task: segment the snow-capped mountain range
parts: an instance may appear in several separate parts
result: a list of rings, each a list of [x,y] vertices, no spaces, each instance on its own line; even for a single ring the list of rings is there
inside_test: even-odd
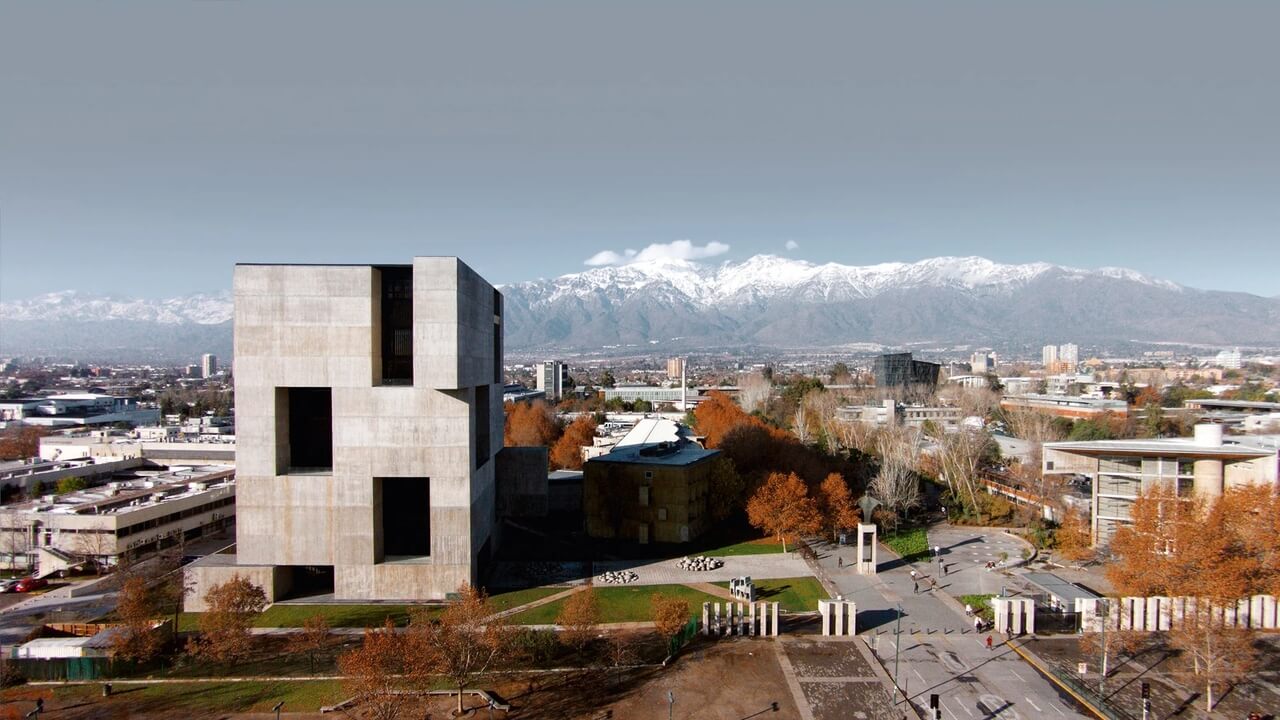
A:
[[[1245,344],[1280,344],[1280,299],[1237,293],[1197,290],[1122,268],[1081,269],[1045,263],[1003,264],[978,257],[943,257],[914,262],[858,266],[819,264],[760,254],[740,262],[709,263],[665,258],[597,268],[553,278],[502,286],[507,314],[506,344],[509,349],[591,349],[603,346],[659,342],[671,347],[761,345],[782,347],[833,346],[849,343],[963,342],[988,345],[1033,344],[1066,338],[1083,343],[1119,341]],[[111,354],[186,357],[204,352],[230,353],[232,299],[229,292],[156,300],[110,298],[67,291],[0,305],[0,354]]]

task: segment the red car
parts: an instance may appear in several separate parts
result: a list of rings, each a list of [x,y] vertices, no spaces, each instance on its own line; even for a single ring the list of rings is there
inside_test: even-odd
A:
[[[28,592],[48,586],[48,582],[45,578],[27,577],[20,580],[15,587],[15,591],[21,593]]]

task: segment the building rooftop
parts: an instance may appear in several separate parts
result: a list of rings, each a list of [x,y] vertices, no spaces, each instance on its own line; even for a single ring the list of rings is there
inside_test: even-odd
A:
[[[637,423],[613,448],[609,453],[593,458],[587,462],[605,462],[638,463],[665,465],[688,465],[719,454],[719,450],[707,450],[693,440],[689,428],[674,421],[660,418],[645,418]]]
[[[52,496],[46,495],[39,499],[3,506],[4,512],[49,513],[61,515],[100,515],[124,513],[142,507],[149,507],[180,498],[190,497],[214,489],[235,486],[235,470],[232,466],[202,465],[175,468],[159,474],[112,482],[75,492]]]
[[[1072,583],[1053,573],[1033,573],[1025,573],[1024,577],[1033,584],[1061,600],[1069,607],[1074,607],[1074,602],[1076,598],[1087,599],[1095,599],[1100,597],[1099,595]]]
[[[1045,443],[1044,448],[1087,454],[1173,455],[1196,455],[1210,457],[1252,458],[1274,456],[1280,449],[1280,436],[1271,435],[1225,437],[1220,444],[1206,444],[1193,438],[1082,441]]]

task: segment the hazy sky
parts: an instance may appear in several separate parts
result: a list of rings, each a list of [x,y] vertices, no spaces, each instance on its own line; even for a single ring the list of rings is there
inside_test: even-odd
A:
[[[855,264],[972,253],[1007,262],[1043,260],[1087,267],[1118,264],[1196,287],[1280,293],[1280,3],[1072,2],[694,3],[271,3],[254,2],[0,3],[0,297],[11,300],[61,288],[154,297],[227,288],[235,261],[404,262],[412,255],[457,254],[495,283],[560,275],[655,244],[689,240],[688,252],[735,260],[760,252]]]

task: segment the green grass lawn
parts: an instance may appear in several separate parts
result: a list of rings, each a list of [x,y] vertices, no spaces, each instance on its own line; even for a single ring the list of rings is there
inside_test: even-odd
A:
[[[269,712],[276,703],[283,701],[285,712],[317,712],[320,707],[337,703],[349,696],[337,681],[298,681],[294,682],[250,681],[242,682],[179,683],[148,685],[118,685],[115,689],[116,695],[104,707],[127,705],[131,711],[155,713],[169,711],[176,716],[184,708],[220,713]],[[101,686],[95,684],[88,686],[70,686],[53,688],[54,697],[62,704],[74,701],[95,702],[101,699]]]
[[[537,587],[499,593],[490,596],[490,601],[496,611],[503,611],[541,599],[566,590],[566,587]]]
[[[975,613],[979,615],[987,622],[994,622],[994,615],[989,600],[996,596],[992,594],[968,594],[957,596],[957,600],[962,604],[971,605]]]
[[[285,605],[277,604],[271,606],[256,619],[254,627],[302,627],[306,620],[317,614],[325,617],[331,627],[380,627],[389,616],[397,626],[407,625],[410,610],[416,606],[387,604],[359,605]],[[199,613],[182,613],[179,617],[178,629],[183,632],[198,630]],[[427,606],[428,613],[439,613],[439,606]]]
[[[715,557],[780,553],[784,550],[782,544],[772,537],[736,543],[721,547],[700,551],[695,554]],[[789,545],[788,550],[794,550]]]
[[[429,615],[435,615],[442,611],[442,606],[422,606],[387,604],[314,605],[275,604],[268,608],[254,623],[255,627],[301,627],[307,619],[318,614],[326,618],[331,627],[380,627],[388,616],[398,626],[405,626],[408,622],[410,611],[416,607],[424,607]],[[495,595],[490,598],[496,611],[506,610],[560,592],[565,588],[529,588]],[[191,632],[198,630],[199,613],[181,613],[179,617],[179,632]]]
[[[756,590],[757,600],[780,603],[780,609],[787,612],[810,612],[817,611],[817,600],[829,598],[828,594],[814,577],[796,577],[794,578],[753,580]],[[717,586],[728,588],[729,582],[716,582]]]
[[[702,602],[722,602],[722,599],[682,585],[672,585],[626,586],[610,586],[596,587],[595,591],[601,614],[600,622],[605,623],[647,621],[651,619],[650,601],[652,596],[658,593],[687,600],[690,605],[690,617],[700,617]],[[564,603],[563,599],[516,614],[509,619],[513,624],[528,625],[553,624]]]
[[[879,540],[904,558],[907,563],[929,558],[929,547],[926,530],[922,527],[915,527],[901,530],[895,534],[882,536]]]

